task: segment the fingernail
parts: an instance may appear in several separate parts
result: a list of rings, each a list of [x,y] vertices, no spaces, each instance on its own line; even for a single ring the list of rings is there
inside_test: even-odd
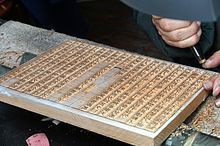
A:
[[[213,93],[212,93],[214,97],[218,96],[218,95],[220,92],[220,86],[217,86],[214,90],[213,88]]]
[[[216,107],[218,107],[219,109],[220,105],[220,100],[217,99],[215,102]]]
[[[209,60],[209,59],[202,65],[204,69],[205,68],[209,68],[212,64],[212,60]]]
[[[210,90],[212,87],[212,82],[208,81],[206,81],[203,85],[203,86],[206,90]]]

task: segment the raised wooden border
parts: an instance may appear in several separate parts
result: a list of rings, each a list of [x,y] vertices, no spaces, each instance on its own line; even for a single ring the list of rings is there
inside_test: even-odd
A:
[[[73,108],[54,102],[43,99],[18,92],[2,86],[0,86],[0,101],[34,112],[68,123],[100,134],[134,145],[156,146],[161,144],[167,137],[170,133],[176,129],[178,125],[179,125],[194,111],[203,100],[207,97],[208,93],[202,88],[187,102],[160,128],[154,133],[141,129],[134,127],[112,120],[105,118]]]

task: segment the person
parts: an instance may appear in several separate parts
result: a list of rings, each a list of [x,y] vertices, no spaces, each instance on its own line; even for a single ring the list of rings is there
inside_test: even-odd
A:
[[[176,20],[167,18],[163,18],[158,16],[153,16],[142,13],[135,11],[135,19],[136,21],[152,40],[156,46],[156,47],[160,49],[175,62],[183,64],[207,69],[211,69],[220,66],[220,49],[219,51],[220,45],[218,39],[218,27],[218,23],[214,22],[206,22],[192,21]],[[204,88],[207,90],[212,91],[212,95],[216,97],[220,94],[220,74],[219,74],[212,77],[203,84]],[[202,51],[206,58],[208,58],[206,62],[201,66],[195,58],[189,48],[195,45],[199,47],[198,48]],[[220,98],[217,98],[215,103],[217,107],[220,107]]]

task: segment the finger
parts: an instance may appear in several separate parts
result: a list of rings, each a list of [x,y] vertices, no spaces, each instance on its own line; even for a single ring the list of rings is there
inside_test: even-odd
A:
[[[168,44],[171,46],[177,47],[180,48],[185,48],[193,46],[193,45],[197,44],[200,39],[201,35],[202,32],[200,30],[198,33],[184,40],[176,42],[171,41],[162,36],[163,40]]]
[[[156,16],[153,15],[152,17],[152,21],[154,25],[158,25],[156,21],[160,19],[162,19],[162,17]]]
[[[174,19],[163,18],[161,19],[154,19],[155,24],[156,24],[163,30],[167,32],[174,31],[174,30],[184,28],[189,26],[193,23],[189,21],[176,20]]]
[[[214,82],[217,78],[219,76],[215,75],[211,77],[206,81],[204,82],[203,87],[207,90],[212,90],[213,88]]]
[[[154,15],[152,15],[152,18],[156,20],[161,19],[162,19],[162,17]]]
[[[218,107],[219,109],[220,105],[220,98],[217,98],[215,102],[216,107]]]
[[[215,97],[219,95],[220,91],[220,75],[218,75],[216,79],[214,81],[213,87],[213,91],[212,95]]]
[[[161,29],[157,27],[158,30],[160,34],[164,36],[166,39],[167,40],[175,42],[181,41],[189,38],[198,33],[201,33],[202,32],[201,29],[195,21],[194,23],[192,23],[189,27],[183,28],[169,32],[166,32]]]
[[[154,21],[157,21],[153,18],[152,17],[152,21],[155,26],[158,24]]]
[[[220,65],[220,50],[216,52],[204,63],[206,64],[203,64],[203,67],[206,68],[214,68]]]
[[[197,26],[201,26],[201,22],[199,21],[195,22],[199,25]]]

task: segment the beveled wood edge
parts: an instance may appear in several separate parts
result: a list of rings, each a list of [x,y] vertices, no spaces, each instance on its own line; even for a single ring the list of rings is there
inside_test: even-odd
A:
[[[120,122],[105,118],[73,108],[51,101],[43,99],[22,93],[13,90],[2,86],[0,86],[0,101],[12,105],[46,116],[65,122],[73,125],[79,127],[110,137],[130,144],[137,145],[154,145],[154,133],[138,128],[124,124]]]
[[[51,101],[43,99],[29,95],[19,92],[13,90],[2,86],[0,86],[0,101],[22,108],[30,111],[50,117],[73,125],[107,136],[130,144],[139,145],[160,145],[169,135],[171,133],[192,113],[201,103],[208,95],[207,91],[202,88],[188,101],[161,127],[154,133],[146,130],[124,124],[120,122],[109,119],[96,115],[86,112]]]
[[[168,135],[170,133],[172,133],[185,119],[194,112],[199,105],[204,101],[205,101],[205,98],[208,97],[209,92],[207,91],[202,87],[199,91],[194,94],[177,112],[162,126],[154,133],[155,139],[154,137],[155,143],[156,145],[160,145],[168,136],[165,135]]]

